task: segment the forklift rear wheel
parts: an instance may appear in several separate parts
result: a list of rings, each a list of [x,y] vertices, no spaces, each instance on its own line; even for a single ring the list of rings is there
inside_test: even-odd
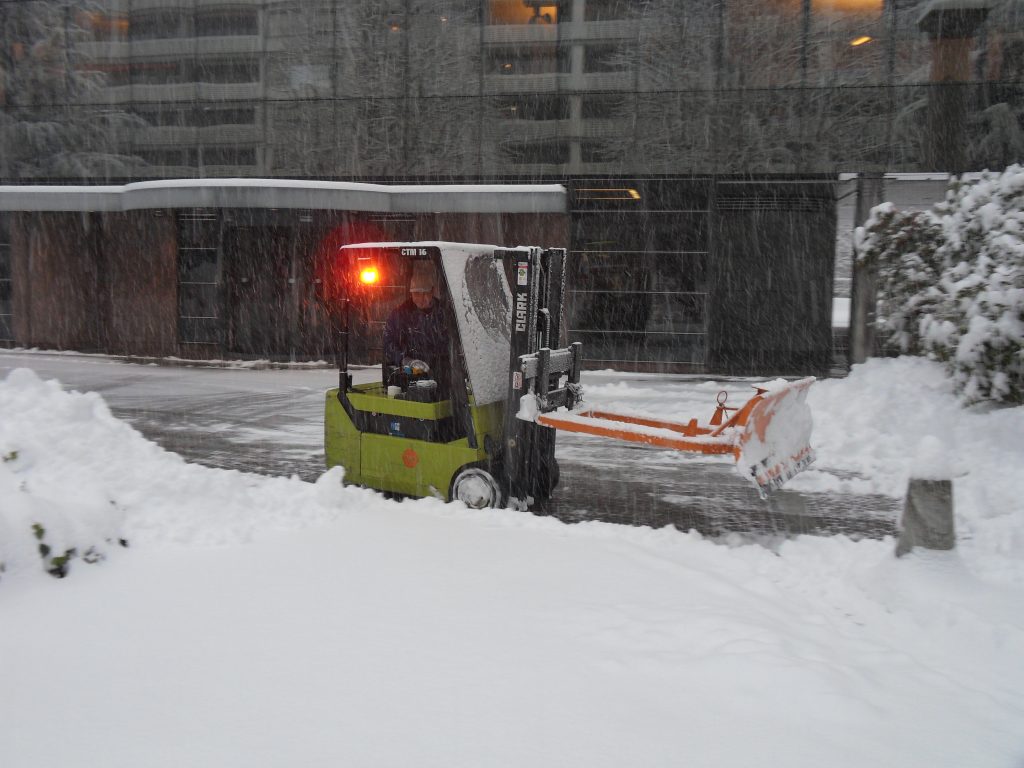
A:
[[[491,507],[500,507],[502,499],[502,495],[500,486],[496,479],[487,471],[478,467],[466,467],[459,472],[453,480],[451,496],[452,500],[462,501],[467,506],[474,509],[481,509]]]

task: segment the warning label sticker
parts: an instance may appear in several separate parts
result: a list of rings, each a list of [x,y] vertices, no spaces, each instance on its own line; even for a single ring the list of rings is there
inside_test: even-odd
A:
[[[528,283],[528,264],[524,262],[517,263],[517,285],[522,286],[526,286]]]

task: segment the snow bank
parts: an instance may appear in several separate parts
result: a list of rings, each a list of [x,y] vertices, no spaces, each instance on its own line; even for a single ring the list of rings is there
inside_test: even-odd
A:
[[[872,359],[853,368],[848,378],[816,382],[807,397],[815,418],[812,444],[817,452],[817,463],[786,486],[798,490],[878,493],[903,498],[910,477],[953,477],[957,531],[962,555],[976,571],[1024,585],[1024,439],[1024,407],[962,406],[941,364],[921,358],[903,357],[896,359]]]
[[[799,491],[882,495],[903,499],[911,475],[953,477],[955,509],[961,554],[973,571],[1024,584],[1024,479],[1019,471],[1024,465],[1024,407],[963,406],[942,364],[921,358],[908,357],[875,359],[854,367],[847,378],[816,381],[807,395],[814,422],[811,445],[817,455],[814,465],[788,482],[785,488]],[[763,381],[705,381],[695,385],[688,379],[589,372],[584,376],[587,407],[659,417],[684,422],[693,416],[704,422],[712,415],[717,392],[726,390],[730,406],[741,406]],[[652,453],[651,459],[683,463],[696,459],[685,454]],[[943,447],[939,455],[926,456],[933,439]]]
[[[0,765],[95,764],[109,766],[551,766],[787,765],[1015,768],[1024,758],[1024,631],[1019,502],[979,493],[1024,495],[1006,450],[1020,430],[1017,411],[1001,411],[1005,426],[984,412],[947,413],[953,394],[919,363],[879,362],[815,387],[821,452],[895,477],[920,442],[926,429],[948,445],[967,435],[961,457],[975,483],[958,504],[964,510],[958,552],[894,558],[892,542],[800,537],[771,550],[758,545],[720,546],[692,534],[592,523],[572,526],[512,511],[474,511],[429,500],[398,504],[340,484],[336,470],[311,484],[193,466],[151,444],[110,415],[100,396],[69,393],[22,370],[0,384],[0,536],[10,568],[0,583]],[[96,567],[74,564],[72,578],[59,583],[42,574],[27,523],[42,518],[64,544],[84,546],[122,535],[132,544]],[[982,468],[1000,450],[1003,463]]]
[[[38,543],[31,526],[37,523],[45,529],[45,542],[58,556],[73,548],[79,556],[91,549],[104,556],[124,538],[131,546],[173,543],[209,546],[245,542],[261,534],[322,524],[339,516],[339,504],[383,503],[378,495],[357,488],[341,488],[341,469],[328,473],[315,486],[293,478],[270,478],[192,465],[145,439],[129,425],[115,418],[97,393],[64,392],[57,381],[44,382],[28,369],[17,369],[0,384],[0,557],[9,572],[39,562]]]

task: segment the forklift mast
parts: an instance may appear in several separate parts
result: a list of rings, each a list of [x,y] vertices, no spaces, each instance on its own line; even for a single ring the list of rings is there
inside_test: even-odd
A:
[[[562,327],[562,315],[565,290],[566,250],[561,248],[546,249],[532,247],[495,250],[495,258],[503,262],[510,284],[513,304],[512,308],[508,392],[505,408],[501,467],[509,498],[529,504],[531,500],[548,498],[558,481],[558,470],[554,455],[556,430],[535,422],[536,414],[552,412],[561,407],[571,409],[582,400],[582,389],[579,382],[582,359],[582,344],[576,342],[564,348],[558,348]]]

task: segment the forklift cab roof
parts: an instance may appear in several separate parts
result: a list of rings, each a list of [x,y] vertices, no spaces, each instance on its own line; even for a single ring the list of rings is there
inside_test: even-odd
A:
[[[430,260],[438,271],[439,281],[443,282],[441,297],[450,303],[464,355],[467,376],[476,404],[480,406],[504,400],[507,395],[507,380],[509,364],[512,296],[502,263],[494,258],[495,250],[506,252],[520,250],[487,245],[432,241],[428,242],[398,242],[353,244],[342,247],[341,252],[357,252],[360,257],[371,257],[375,254],[407,260]]]

